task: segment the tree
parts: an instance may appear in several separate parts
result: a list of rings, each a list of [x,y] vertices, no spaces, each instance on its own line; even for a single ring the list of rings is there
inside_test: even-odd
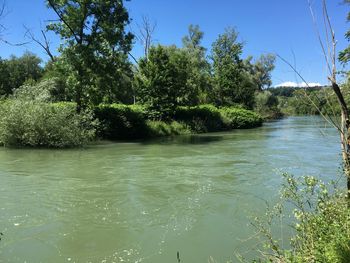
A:
[[[271,87],[272,83],[271,78],[271,73],[274,69],[275,68],[275,64],[276,56],[272,54],[269,54],[265,55],[261,55],[259,59],[254,63],[253,68],[253,80],[256,84],[258,88],[259,91],[261,91],[270,87]]]
[[[182,39],[184,49],[188,54],[191,65],[190,69],[191,73],[189,76],[188,85],[188,89],[189,93],[191,93],[188,97],[187,105],[197,105],[200,103],[205,103],[207,100],[207,95],[209,91],[211,82],[210,75],[210,65],[206,58],[206,49],[201,44],[204,34],[200,29],[198,25],[190,25],[188,29],[188,35]]]
[[[47,35],[47,30],[41,29],[41,33],[42,39],[37,38],[34,34],[29,28],[25,27],[26,31],[26,32],[25,36],[38,45],[43,49],[50,59],[52,63],[56,61],[56,58],[51,49],[51,43]]]
[[[205,48],[201,46],[201,44],[204,34],[200,29],[198,25],[193,25],[191,24],[188,29],[188,35],[184,37],[183,37],[182,41],[184,48],[195,50],[199,50],[203,53],[207,52]]]
[[[151,47],[148,59],[141,59],[139,63],[139,71],[135,79],[135,83],[141,103],[143,103],[154,113],[156,118],[167,118],[172,116],[178,106],[183,104],[183,101],[186,101],[187,82],[190,74],[189,70],[190,62],[187,55],[184,51],[173,46],[169,47],[159,46]]]
[[[149,17],[145,16],[142,16],[142,24],[137,26],[140,28],[139,29],[139,33],[138,38],[144,48],[144,55],[147,60],[148,58],[149,51],[153,43],[153,35],[156,28],[156,23],[151,21]]]
[[[25,52],[21,57],[12,56],[7,60],[0,60],[0,95],[8,96],[25,83],[26,81],[31,80],[38,81],[42,77],[43,71],[42,67],[40,65],[42,61],[39,57],[29,52]]]
[[[125,32],[125,28],[129,23],[129,15],[123,4],[123,0],[47,0],[48,7],[52,9],[59,18],[59,22],[48,24],[47,29],[53,31],[60,36],[63,41],[60,50],[67,65],[70,82],[73,88],[78,113],[87,103],[97,104],[105,100],[116,100],[109,98],[111,94],[116,95],[116,90],[120,90],[121,86],[128,82],[127,87],[130,83],[131,65],[128,60],[128,54],[131,49],[133,34]]]
[[[238,33],[232,28],[228,28],[225,33],[219,36],[217,40],[213,44],[211,57],[213,61],[214,86],[213,99],[218,106],[225,105],[242,104],[249,108],[252,108],[254,101],[254,95],[255,89],[253,81],[250,75],[246,70],[240,57],[243,50],[243,43],[238,42]]]

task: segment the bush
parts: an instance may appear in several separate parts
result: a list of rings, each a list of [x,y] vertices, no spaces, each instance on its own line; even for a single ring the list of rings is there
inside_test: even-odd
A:
[[[258,262],[289,262],[293,263],[314,262],[318,262],[341,263],[350,262],[350,216],[349,201],[346,194],[336,188],[330,190],[329,187],[314,177],[306,176],[308,177],[296,178],[289,175],[285,175],[286,182],[282,189],[281,196],[281,202],[275,206],[273,210],[268,213],[269,217],[267,224],[257,220],[258,224],[258,231],[264,234],[268,241],[266,247],[271,250],[263,252],[264,257]],[[294,235],[290,240],[291,249],[285,249],[280,246],[280,242],[274,239],[269,229],[287,215],[291,209],[294,215],[294,223],[293,225]]]
[[[190,134],[191,130],[184,124],[175,121],[168,123],[160,121],[147,121],[147,126],[148,134],[150,137],[154,137],[169,136],[175,135]]]
[[[122,139],[139,139],[147,137],[148,134],[146,120],[146,114],[143,108],[139,106],[132,106],[117,104],[113,104],[109,105],[101,105],[95,108],[95,115],[99,120],[101,124],[98,134],[101,137],[105,139],[115,140]]]
[[[193,107],[178,107],[174,116],[174,120],[166,122],[153,120],[154,115],[142,106],[130,105],[110,104],[112,105],[101,105],[95,108],[95,114],[101,123],[99,132],[98,133],[101,138],[113,140],[138,139],[142,139],[150,137],[176,135],[181,134],[196,133],[220,131],[238,128],[252,128],[262,125],[262,118],[257,114],[248,110],[237,108],[227,108],[219,109],[212,105],[205,105]]]
[[[95,128],[97,124],[93,119],[93,115],[87,111],[78,115],[74,103],[55,103],[55,104],[37,101],[13,99],[3,102],[0,107],[0,143],[6,146],[13,146],[46,147],[59,148],[80,146],[92,140],[95,136]]]
[[[14,93],[12,97],[17,99],[24,100],[34,100],[38,101],[47,102],[51,101],[51,97],[49,87],[52,83],[51,81],[45,81],[38,83],[37,83],[33,81],[27,81],[24,85],[14,91]]]
[[[227,107],[219,109],[212,105],[201,105],[203,106],[191,107],[182,107],[178,109],[175,115],[175,119],[183,122],[187,124],[193,131],[198,132],[207,132],[227,130],[235,129],[240,128],[252,128],[260,126],[262,123],[262,118],[257,114],[249,110],[238,108]]]
[[[220,109],[220,112],[225,125],[225,129],[232,129],[253,128],[261,126],[263,121],[260,115],[252,111],[243,109],[233,108],[227,108],[229,107]]]
[[[192,131],[197,132],[208,132],[219,131],[224,129],[224,122],[221,115],[219,109],[212,105],[200,105],[202,106],[190,107],[179,107],[175,114],[175,120],[180,121],[186,123],[190,127]]]

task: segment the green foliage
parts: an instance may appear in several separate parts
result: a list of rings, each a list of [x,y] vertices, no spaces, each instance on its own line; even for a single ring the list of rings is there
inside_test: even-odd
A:
[[[55,91],[57,88],[56,84],[57,84],[55,80],[50,79],[46,79],[39,82],[28,82],[26,83],[18,89],[15,90],[13,97],[17,99],[24,100],[29,100],[45,102],[50,102],[55,101]]]
[[[148,113],[144,107],[136,105],[127,106],[127,105],[114,104],[110,105],[101,105],[95,108],[95,114],[101,123],[101,128],[99,131],[99,136],[105,139],[115,140],[132,139],[143,139],[153,137],[187,134],[191,132],[184,124],[174,121],[167,122],[161,121],[155,121],[149,120]]]
[[[250,58],[244,61],[246,65],[248,71],[251,73],[253,81],[254,82],[256,86],[258,91],[263,91],[263,90],[268,88],[272,85],[271,74],[275,67],[276,56],[272,54],[268,54],[266,55],[262,55],[256,60],[254,64],[251,64],[250,59]]]
[[[224,129],[224,123],[219,109],[212,105],[201,105],[194,107],[179,107],[176,111],[175,116],[175,120],[183,122],[187,124],[193,131],[198,132],[206,132],[219,131]]]
[[[12,56],[7,60],[0,60],[0,96],[6,96],[10,95],[27,81],[32,80],[37,81],[42,77],[43,71],[40,65],[41,59],[35,55],[29,52],[25,52],[21,57]]]
[[[228,107],[225,107],[219,110],[223,119],[225,125],[225,129],[229,130],[233,129],[254,128],[262,125],[263,120],[260,115],[252,111],[244,109]]]
[[[99,120],[101,124],[101,128],[99,131],[99,136],[105,139],[115,140],[128,139],[139,139],[147,137],[148,135],[146,120],[145,110],[141,107],[130,106],[117,104],[113,104],[109,105],[101,105],[95,108],[95,115]]]
[[[224,34],[220,35],[218,39],[213,44],[212,53],[214,80],[214,90],[212,95],[212,99],[218,106],[228,106],[236,103],[245,105],[249,108],[252,108],[254,103],[254,93],[256,89],[251,75],[246,70],[240,57],[243,51],[243,44],[238,41],[238,33],[233,29],[229,27]]]
[[[154,121],[147,121],[146,124],[147,124],[148,136],[151,137],[155,137],[170,136],[177,135],[190,134],[191,130],[185,124],[175,121],[170,122]]]
[[[131,65],[128,61],[128,54],[131,49],[133,34],[125,32],[125,28],[129,23],[129,17],[122,0],[75,0],[71,1],[63,0],[47,0],[48,6],[57,14],[59,21],[48,25],[48,30],[52,30],[61,37],[63,43],[60,48],[62,55],[61,67],[65,71],[67,80],[69,81],[78,110],[84,105],[89,104],[97,105],[102,102],[110,102],[117,101],[130,102],[132,97],[127,98],[123,97],[129,95],[124,93],[131,90]]]
[[[255,97],[255,105],[254,110],[260,114],[264,119],[275,119],[281,117],[282,115],[278,107],[279,103],[278,98],[275,96],[269,91],[264,91],[262,92],[256,92]]]
[[[279,107],[282,112],[287,115],[317,115],[322,113],[329,117],[334,118],[340,114],[340,108],[333,90],[329,87],[322,87],[324,88],[306,89],[295,89],[291,96],[286,97],[282,96],[279,96]],[[343,85],[341,88],[343,94],[346,102],[350,102],[350,95],[349,90],[350,90],[348,85]],[[268,90],[272,92],[272,89]]]
[[[180,107],[177,111],[175,115],[175,119],[182,122],[186,123],[193,131],[198,132],[204,132],[221,131],[234,129],[241,128],[252,128],[260,126],[262,123],[262,118],[257,114],[251,111],[239,108],[226,107],[219,109],[212,105],[200,105],[202,106],[190,107]]]
[[[257,219],[255,224],[261,234],[262,232],[267,240],[266,248],[270,250],[263,253],[265,256],[260,260],[268,262],[317,262],[344,263],[350,261],[350,212],[348,200],[346,194],[336,188],[330,189],[330,185],[326,185],[314,177],[309,176],[298,178],[285,174],[285,181],[281,193],[281,202],[268,212],[268,219],[265,223]],[[293,209],[294,221],[293,228],[295,233],[291,240],[291,249],[284,249],[280,246],[280,242],[274,239],[272,233],[268,230],[282,218],[287,216],[285,212]],[[294,205],[291,209],[290,204]]]
[[[206,58],[206,50],[201,44],[204,34],[200,29],[198,25],[190,25],[188,35],[183,38],[183,45],[184,49],[188,54],[190,63],[190,67],[187,69],[190,73],[188,77],[186,90],[188,94],[183,104],[185,104],[188,106],[194,106],[199,104],[208,102],[208,94],[212,86],[210,73],[211,67],[209,63]]]
[[[139,63],[139,72],[136,76],[135,80],[135,84],[140,102],[146,105],[146,107],[161,119],[168,118],[173,115],[177,107],[178,106],[184,104],[190,94],[186,88],[190,73],[189,69],[191,64],[186,52],[175,47],[166,47],[158,45],[157,47],[153,47],[150,49],[148,59],[142,59]]]
[[[115,140],[132,139],[142,139],[152,137],[206,132],[228,130],[238,128],[252,128],[262,125],[262,120],[260,116],[252,111],[236,108],[227,108],[219,109],[212,105],[204,105],[193,107],[178,107],[175,113],[174,120],[168,121],[154,121],[152,116],[144,107],[136,105],[129,106],[125,105],[114,104],[110,105],[101,105],[95,108],[95,114],[101,123],[99,132],[99,136],[105,139]]]
[[[36,147],[46,147],[59,148],[81,146],[87,143],[93,139],[95,135],[95,128],[96,124],[93,120],[93,115],[89,112],[83,112],[78,115],[75,111],[75,104],[60,103],[56,104],[48,103],[36,100],[11,99],[0,104],[0,143],[7,147],[17,147],[21,146]]]

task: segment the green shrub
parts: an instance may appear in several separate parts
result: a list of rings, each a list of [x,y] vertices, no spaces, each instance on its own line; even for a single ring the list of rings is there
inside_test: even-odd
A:
[[[140,105],[128,105],[112,104],[110,105],[101,105],[95,108],[95,115],[99,120],[101,124],[100,129],[98,133],[101,138],[113,140],[140,139],[151,137],[193,133],[212,132],[240,128],[250,128],[259,126],[262,122],[261,116],[251,111],[239,108],[227,108],[219,109],[212,105],[204,105],[193,107],[178,107],[175,114],[173,121],[154,121],[152,113]]]
[[[140,106],[133,106],[117,104],[113,104],[109,105],[100,105],[94,109],[95,115],[99,120],[101,124],[101,128],[98,133],[99,136],[105,139],[115,140],[122,139],[139,139],[147,137],[148,133],[147,128],[145,110]]]
[[[242,108],[237,108],[227,107],[219,109],[212,105],[200,105],[202,106],[190,107],[182,107],[178,109],[175,115],[175,119],[183,122],[187,124],[193,131],[198,132],[210,132],[215,131],[228,130],[240,128],[252,128],[260,126],[262,123],[262,118],[257,114],[249,110],[246,110]]]
[[[260,115],[252,111],[243,109],[231,108],[226,107],[226,108],[219,109],[226,129],[235,129],[250,128],[254,128],[260,126],[261,126],[263,121]]]
[[[147,121],[147,125],[148,135],[151,137],[157,137],[168,136],[186,134],[190,134],[191,130],[184,124],[175,121],[168,123],[161,121]]]
[[[180,121],[185,123],[195,132],[210,132],[223,130],[224,126],[224,123],[219,109],[212,105],[200,105],[202,106],[188,107],[179,107],[175,114],[175,120]]]
[[[55,104],[37,101],[13,99],[1,103],[0,108],[0,141],[2,145],[9,146],[50,147],[57,148],[81,146],[90,141],[95,137],[95,127],[97,123],[93,121],[93,115],[87,111],[78,115],[75,111],[75,104],[71,103],[57,103]]]

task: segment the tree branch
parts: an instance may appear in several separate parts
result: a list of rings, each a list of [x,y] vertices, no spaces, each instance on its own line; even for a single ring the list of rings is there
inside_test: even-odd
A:
[[[52,0],[48,0],[49,5],[54,11],[63,23],[65,24],[72,34],[77,42],[78,43],[80,43],[80,39],[78,37],[76,33],[65,19],[63,14],[60,12],[59,8],[57,8],[55,4]]]

